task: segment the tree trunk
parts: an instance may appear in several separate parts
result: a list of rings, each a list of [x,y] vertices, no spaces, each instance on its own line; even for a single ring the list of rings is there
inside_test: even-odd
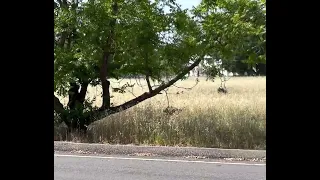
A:
[[[266,64],[264,64],[260,63],[256,65],[257,73],[259,75],[266,76]]]
[[[105,45],[104,52],[101,64],[100,71],[100,79],[102,86],[102,98],[103,100],[102,105],[100,109],[101,111],[110,109],[110,93],[109,91],[110,83],[107,79],[108,72],[110,75],[111,73],[106,71],[108,71],[109,60],[110,61],[112,57],[111,57],[114,51],[112,51],[112,45],[115,38],[115,32],[116,18],[113,18],[112,21],[111,20],[109,24],[110,30],[109,34],[110,33],[108,37]],[[118,7],[117,0],[113,0],[112,11],[113,9],[113,15],[117,15],[118,11]]]
[[[69,100],[68,105],[70,112],[67,116],[64,116],[64,120],[69,128],[69,131],[73,130],[77,130],[86,131],[86,125],[87,127],[89,121],[88,117],[83,114],[83,110],[84,106],[85,98],[89,82],[85,82],[81,84],[81,91],[79,86],[75,83],[71,83],[71,86],[69,90]]]
[[[79,95],[77,99],[81,104],[83,104],[85,100],[86,95],[88,86],[89,84],[89,82],[85,82],[81,84],[81,89],[79,93]]]
[[[71,83],[71,86],[69,90],[69,96],[68,107],[72,110],[74,110],[75,109],[77,104],[83,105],[83,103],[84,103],[87,90],[89,83],[90,82],[85,82],[81,84],[81,86],[79,86],[75,83]],[[81,87],[81,89],[79,88]]]
[[[69,110],[74,110],[76,106],[76,102],[79,95],[79,89],[80,87],[75,83],[70,83],[70,87],[71,86],[68,92],[69,98],[68,103],[68,107],[71,109]]]
[[[102,64],[100,70],[100,79],[102,86],[102,97],[103,101],[100,110],[105,110],[110,108],[110,93],[109,91],[110,83],[107,79],[107,69],[109,57],[109,53],[104,53]]]

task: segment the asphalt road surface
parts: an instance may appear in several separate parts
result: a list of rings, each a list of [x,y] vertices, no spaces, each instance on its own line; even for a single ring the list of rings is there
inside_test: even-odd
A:
[[[248,164],[236,162],[235,163],[197,160],[191,161],[185,159],[151,158],[146,159],[146,158],[121,156],[111,157],[87,156],[65,155],[60,155],[54,154],[54,179],[57,180],[199,180],[266,180],[266,165],[257,164]]]

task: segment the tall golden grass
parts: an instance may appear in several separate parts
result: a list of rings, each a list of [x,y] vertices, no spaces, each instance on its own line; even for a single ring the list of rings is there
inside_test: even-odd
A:
[[[232,77],[226,84],[228,90],[228,94],[220,94],[216,91],[220,85],[220,80],[218,79],[214,82],[205,80],[205,78],[199,78],[200,82],[190,90],[177,87],[187,88],[196,85],[196,78],[193,77],[186,80],[180,81],[176,83],[176,87],[169,88],[167,92],[156,96],[143,102],[132,108],[117,114],[112,115],[102,120],[97,121],[90,126],[90,141],[102,143],[133,144],[180,146],[215,147],[220,148],[257,149],[265,149],[266,141],[266,77]],[[116,83],[116,80],[111,80],[111,87],[119,87],[127,82],[137,84],[132,88],[128,88],[128,92],[123,94],[113,92],[112,102],[117,105],[127,101],[147,91],[146,83],[142,80],[139,81],[126,79]],[[99,87],[90,87],[86,98],[93,100],[96,96],[94,103],[97,106],[101,105],[101,91]],[[170,114],[163,112],[169,106],[179,109],[176,113]],[[67,100],[62,98],[62,102],[67,103]]]

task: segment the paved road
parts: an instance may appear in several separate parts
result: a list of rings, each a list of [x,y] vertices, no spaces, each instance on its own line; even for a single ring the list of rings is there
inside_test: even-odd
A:
[[[184,159],[175,159],[170,161],[169,159],[162,159],[142,160],[138,157],[132,159],[125,156],[119,157],[102,157],[102,158],[95,156],[94,157],[64,156],[54,155],[54,179],[57,180],[195,180],[199,179],[204,180],[266,180],[266,166],[251,165],[245,164],[232,164],[209,161],[205,162],[188,162]]]

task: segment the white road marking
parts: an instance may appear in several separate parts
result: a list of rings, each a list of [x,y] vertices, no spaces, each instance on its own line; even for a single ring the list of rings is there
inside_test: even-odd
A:
[[[204,161],[182,160],[168,159],[155,159],[139,158],[135,158],[117,157],[113,157],[95,156],[75,155],[64,155],[54,154],[54,156],[59,157],[63,157],[80,158],[84,158],[103,159],[107,159],[126,160],[130,160],[149,161],[153,161],[166,162],[170,162],[189,163],[198,163],[211,164],[230,165],[239,165],[256,166],[264,166],[267,164],[247,163],[241,163],[223,162]]]

